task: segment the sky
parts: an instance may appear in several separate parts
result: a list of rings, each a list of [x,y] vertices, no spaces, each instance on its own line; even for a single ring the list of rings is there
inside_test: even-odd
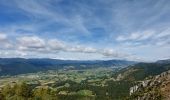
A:
[[[45,58],[77,60],[96,60],[119,59],[131,60],[140,61],[153,61],[162,59],[166,59],[170,58],[170,0],[0,0],[0,58],[13,58],[17,57],[26,58]]]

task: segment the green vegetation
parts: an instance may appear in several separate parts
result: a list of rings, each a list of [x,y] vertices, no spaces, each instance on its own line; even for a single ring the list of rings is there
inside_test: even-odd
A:
[[[161,93],[159,89],[155,87],[149,87],[147,88],[148,87],[144,88],[134,93],[132,94],[134,95],[132,95],[125,100],[135,100],[140,97],[147,97],[148,100],[162,100],[163,98]]]
[[[162,64],[158,63],[140,63],[136,64],[127,68],[124,69],[117,73],[118,74],[122,73],[121,74],[125,77],[123,79],[127,80],[136,81],[144,80],[144,79],[149,77],[152,76],[157,75],[168,70],[170,70],[170,64],[168,63],[160,63]]]
[[[17,99],[24,100],[110,100],[117,99],[115,100],[121,99],[129,95],[129,88],[133,85],[129,82],[125,81],[115,81],[116,79],[112,77],[115,72],[120,69],[112,68],[97,68],[95,69],[73,70],[51,70],[42,72],[26,74],[23,74],[15,76],[5,76],[1,77],[1,81],[0,85],[3,86],[2,88],[0,97],[4,99],[5,100],[10,100],[12,97],[12,100],[19,100]]]
[[[150,93],[150,95],[153,95],[157,97],[155,98],[161,99],[160,90],[155,88],[153,91],[152,88],[144,88],[144,91],[139,91],[135,92],[132,96],[129,97],[129,88],[139,83],[145,79],[161,73],[170,69],[170,64],[168,63],[140,63],[135,65],[122,69],[119,67],[104,67],[84,68],[74,69],[74,66],[65,67],[62,69],[53,70],[41,71],[34,73],[18,74],[20,75],[8,76],[9,75],[0,76],[0,100],[121,100],[128,99],[130,100],[136,97],[141,96],[144,94]]]

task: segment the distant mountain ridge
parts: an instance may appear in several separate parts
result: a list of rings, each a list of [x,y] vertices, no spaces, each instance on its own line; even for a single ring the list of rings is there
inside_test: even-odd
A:
[[[39,71],[52,70],[59,69],[70,66],[74,66],[75,69],[89,68],[102,67],[120,66],[125,66],[130,65],[135,63],[137,63],[133,61],[119,60],[88,60],[84,61],[74,60],[69,60],[51,59],[45,58],[39,59],[33,58],[33,59],[15,58],[0,58],[0,75],[11,75],[27,73],[35,72]]]
[[[167,60],[160,60],[156,61],[156,63],[160,63],[161,64],[162,63],[166,64],[164,63],[169,64],[170,64],[170,59],[165,59]]]

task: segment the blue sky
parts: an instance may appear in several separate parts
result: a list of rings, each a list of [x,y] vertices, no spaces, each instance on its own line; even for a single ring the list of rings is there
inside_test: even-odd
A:
[[[0,0],[0,57],[13,57],[36,58],[46,58],[69,59],[85,60],[108,59],[124,59],[142,61],[152,61],[160,59],[165,59],[170,58],[170,17],[170,0],[28,0]]]

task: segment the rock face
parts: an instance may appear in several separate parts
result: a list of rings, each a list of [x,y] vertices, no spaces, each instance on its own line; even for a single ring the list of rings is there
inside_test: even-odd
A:
[[[138,85],[136,85],[130,88],[130,95],[131,95],[138,90],[139,86],[138,88]]]
[[[131,95],[137,91],[141,88],[143,88],[147,87],[150,81],[151,80],[144,80],[146,81],[142,81],[141,83],[130,88],[130,95]]]
[[[141,82],[137,85],[134,86],[130,88],[130,95],[129,99],[132,100],[170,100],[170,69],[169,71],[161,73],[160,75],[157,75],[151,78],[152,79],[145,80]]]

